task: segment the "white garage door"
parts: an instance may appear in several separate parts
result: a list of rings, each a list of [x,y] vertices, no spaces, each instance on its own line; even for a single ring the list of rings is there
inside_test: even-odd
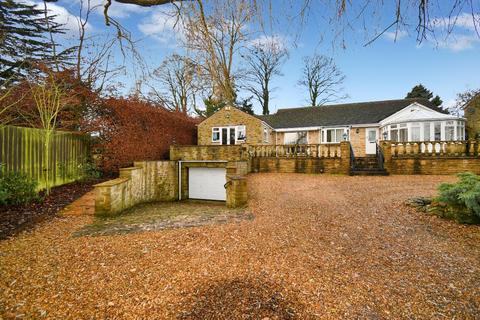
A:
[[[226,201],[226,190],[224,186],[226,182],[226,168],[217,168],[191,167],[189,170],[189,198],[194,199],[217,200]]]

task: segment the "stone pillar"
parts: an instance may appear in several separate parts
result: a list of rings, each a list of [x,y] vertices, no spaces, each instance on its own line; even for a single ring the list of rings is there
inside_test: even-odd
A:
[[[245,177],[241,176],[230,176],[227,185],[227,195],[226,202],[228,208],[236,208],[245,206],[247,203],[247,182]]]
[[[341,172],[345,174],[350,174],[350,163],[351,149],[350,142],[348,141],[343,141],[340,143],[341,155]]]
[[[384,141],[380,141],[380,147],[382,151],[384,158],[384,169],[388,171],[386,172],[391,172],[392,164],[392,152],[391,141],[387,140],[382,140]]]

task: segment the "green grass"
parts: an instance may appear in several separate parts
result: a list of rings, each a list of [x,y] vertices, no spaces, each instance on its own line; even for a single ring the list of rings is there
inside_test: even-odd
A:
[[[191,201],[183,201],[181,202],[165,202],[141,204],[127,210],[117,216],[111,217],[95,217],[93,223],[85,226],[74,233],[74,236],[86,236],[105,235],[122,234],[134,232],[160,230],[170,228],[192,227],[210,224],[219,224],[249,219],[253,219],[252,215],[246,212],[244,208],[236,209],[228,209],[223,202]]]

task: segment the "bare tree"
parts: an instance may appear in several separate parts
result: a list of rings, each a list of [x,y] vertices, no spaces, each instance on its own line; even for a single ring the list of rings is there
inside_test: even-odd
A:
[[[323,105],[323,104],[344,99],[348,96],[342,93],[343,89],[341,86],[345,78],[342,72],[338,69],[333,60],[334,59],[321,55],[315,55],[311,57],[304,57],[303,62],[302,78],[298,82],[299,85],[307,88],[309,93],[309,104],[314,107]]]
[[[470,0],[430,0],[394,1],[394,10],[390,10],[391,16],[379,15],[386,7],[390,6],[390,2],[381,0],[361,0],[357,1],[335,0],[318,1],[306,0],[249,0],[250,5],[255,9],[256,16],[262,18],[269,15],[271,20],[279,20],[273,13],[281,12],[295,20],[292,25],[304,25],[310,16],[321,16],[324,21],[337,28],[336,35],[343,35],[355,29],[354,24],[358,24],[365,28],[365,31],[374,30],[373,37],[364,45],[369,45],[385,33],[393,30],[396,34],[404,28],[416,33],[418,42],[421,42],[431,36],[434,40],[439,30],[447,35],[451,33],[458,27],[462,27],[466,18],[473,27],[478,37],[480,37],[480,5],[478,1]],[[114,0],[118,3],[133,4],[144,6],[153,6],[179,3],[178,8],[184,8],[183,3],[189,3],[194,2],[202,6],[207,0]],[[106,21],[108,21],[108,8],[112,5],[112,0],[106,0],[105,11]],[[217,5],[222,1],[207,1],[211,5]],[[376,23],[374,17],[380,18]]]
[[[236,95],[236,90],[235,86],[239,76],[238,72],[234,68],[234,61],[238,58],[239,52],[248,38],[247,31],[247,25],[252,17],[252,9],[246,0],[239,0],[235,1],[225,1],[224,5],[215,7],[211,13],[207,14],[203,5],[202,1],[198,1],[192,2],[182,18],[185,35],[185,47],[195,55],[194,60],[203,68],[202,73],[210,81],[212,88],[211,96],[216,100],[234,103]]]
[[[288,56],[288,52],[283,43],[279,42],[278,38],[272,37],[274,38],[265,38],[260,41],[255,42],[246,57],[246,60],[248,64],[247,79],[249,83],[245,88],[252,93],[260,104],[262,108],[262,112],[265,116],[270,113],[269,108],[270,93],[276,88],[271,88],[271,81],[273,77],[282,75],[281,68]]]
[[[458,93],[456,98],[455,105],[452,106],[448,111],[452,114],[459,116],[462,114],[465,109],[474,99],[478,99],[480,96],[480,88],[476,89],[471,89],[464,92]]]
[[[168,109],[187,114],[192,105],[195,109],[196,96],[201,88],[199,84],[197,65],[191,59],[177,54],[173,54],[165,59],[162,63],[159,68],[155,69],[152,76],[154,80],[157,80],[160,85],[158,88],[151,85],[151,90],[148,97],[159,103]]]

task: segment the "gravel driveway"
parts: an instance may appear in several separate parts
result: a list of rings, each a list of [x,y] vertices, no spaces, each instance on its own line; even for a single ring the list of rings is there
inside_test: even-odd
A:
[[[15,238],[0,242],[0,318],[15,317],[61,319],[363,319],[478,319],[480,315],[480,228],[476,226],[462,226],[417,212],[402,203],[411,196],[432,195],[440,182],[453,181],[454,177],[422,176],[361,177],[289,174],[256,174],[249,176],[249,207],[255,218],[235,223],[98,237],[72,237],[72,233],[91,221],[90,217],[57,218]]]

